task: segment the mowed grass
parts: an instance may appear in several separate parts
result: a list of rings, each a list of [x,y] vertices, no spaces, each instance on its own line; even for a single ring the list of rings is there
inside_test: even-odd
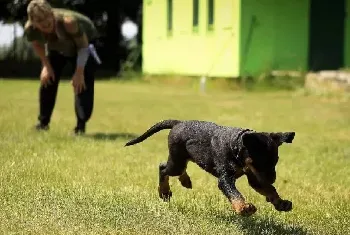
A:
[[[197,90],[183,86],[131,82],[127,83],[102,81],[96,82],[95,108],[85,136],[76,137],[71,134],[75,121],[71,84],[63,81],[60,85],[50,131],[46,133],[36,133],[32,128],[36,122],[38,107],[38,81],[12,81],[0,80],[0,234],[247,234],[350,234],[350,103],[348,99],[305,96],[298,92],[264,92],[256,93],[233,91],[210,91],[206,94],[200,94]],[[168,118],[177,119],[196,119],[212,121],[224,125],[247,127],[262,131],[296,131],[294,143],[280,146],[280,160],[277,167],[277,181],[275,185],[281,196],[293,202],[293,211],[286,213],[278,212],[259,195],[250,188],[244,176],[237,181],[238,188],[248,200],[257,206],[258,212],[249,218],[238,217],[231,209],[230,205],[217,186],[217,180],[190,162],[188,172],[192,179],[193,190],[182,188],[176,177],[170,180],[173,196],[171,203],[164,203],[158,197],[158,164],[167,160],[167,130],[160,132],[140,144],[125,148],[124,144],[133,137],[142,133],[157,121]]]

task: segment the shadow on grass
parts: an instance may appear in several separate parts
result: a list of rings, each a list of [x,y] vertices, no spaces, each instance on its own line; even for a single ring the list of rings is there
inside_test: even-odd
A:
[[[229,224],[235,223],[239,225],[242,230],[244,234],[254,235],[271,234],[276,234],[280,235],[284,234],[303,235],[308,234],[308,231],[304,228],[295,224],[288,225],[275,222],[273,218],[269,217],[254,217],[256,216],[248,217],[240,217],[236,215],[215,215],[215,219],[222,221],[220,222],[231,223]]]
[[[108,140],[113,140],[122,139],[127,140],[138,137],[138,135],[131,133],[103,133],[99,132],[97,133],[85,134],[84,137],[91,138],[97,140],[103,140],[101,141]]]

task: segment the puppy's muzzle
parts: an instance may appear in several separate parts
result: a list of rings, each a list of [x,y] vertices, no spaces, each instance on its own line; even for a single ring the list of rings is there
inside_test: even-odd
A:
[[[258,171],[253,165],[253,160],[249,157],[247,157],[245,161],[245,166],[242,170],[246,173],[252,173],[262,185],[268,184],[270,185],[274,183],[276,179],[276,174],[275,170],[271,170],[271,172],[262,171]]]

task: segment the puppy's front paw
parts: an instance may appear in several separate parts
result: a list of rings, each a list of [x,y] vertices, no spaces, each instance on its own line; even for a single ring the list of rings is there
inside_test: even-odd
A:
[[[242,209],[241,207],[241,211],[238,213],[242,216],[250,216],[256,212],[257,210],[257,209],[253,204],[249,203],[247,203],[247,205],[246,203]]]
[[[272,204],[274,205],[274,206],[277,211],[286,211],[284,212],[291,211],[292,209],[292,203],[291,201],[279,199],[280,200],[278,200]]]
[[[257,209],[254,205],[250,203],[246,203],[243,201],[233,201],[232,204],[233,208],[236,212],[237,213],[242,216],[250,216],[256,212],[257,210]]]

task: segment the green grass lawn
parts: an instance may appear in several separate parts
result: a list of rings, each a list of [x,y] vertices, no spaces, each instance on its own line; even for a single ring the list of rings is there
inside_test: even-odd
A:
[[[0,80],[0,234],[229,234],[350,234],[350,103],[348,99],[305,96],[300,92],[268,92],[210,91],[203,95],[191,87],[149,83],[96,81],[96,90],[94,114],[88,125],[86,136],[76,137],[71,134],[75,123],[72,88],[68,82],[61,82],[50,130],[46,133],[37,133],[31,129],[36,122],[38,106],[38,81],[12,81]],[[234,214],[229,203],[218,189],[216,179],[190,163],[187,171],[192,178],[193,190],[182,188],[177,178],[170,178],[173,195],[171,203],[164,203],[157,197],[158,165],[167,159],[167,131],[161,132],[142,143],[128,148],[122,146],[134,136],[142,133],[157,121],[168,118],[177,119],[197,119],[213,121],[225,125],[246,127],[262,131],[296,131],[294,143],[280,146],[280,160],[277,167],[276,187],[283,198],[292,200],[294,208],[290,213],[279,213],[259,195],[250,188],[245,177],[238,179],[237,186],[244,196],[258,208],[257,213],[249,218],[240,217]]]

